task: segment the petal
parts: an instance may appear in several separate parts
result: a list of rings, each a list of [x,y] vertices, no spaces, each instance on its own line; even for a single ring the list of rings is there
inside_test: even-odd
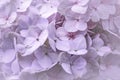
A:
[[[101,19],[108,19],[109,17],[109,13],[107,11],[109,10],[107,10],[105,5],[102,4],[97,7],[98,13]]]
[[[77,57],[73,63],[72,67],[74,67],[74,68],[79,70],[80,69],[84,68],[87,64],[86,60],[84,58],[80,57],[78,57],[78,59]]]
[[[107,5],[101,4],[101,5],[97,7],[98,13],[101,19],[108,19],[110,15],[111,14],[115,14],[116,10],[114,6]],[[111,9],[112,9],[112,10],[111,11]]]
[[[27,56],[23,56],[25,57],[21,56],[19,58],[19,62],[20,66],[24,69],[31,66],[34,59],[34,56],[33,55],[29,55]]]
[[[67,52],[70,54],[77,55],[84,55],[88,52],[87,51],[86,49],[81,49],[79,50],[75,51],[71,51]]]
[[[32,2],[32,0],[18,0],[17,3],[17,12],[25,12]]]
[[[85,67],[86,67],[87,64],[84,58],[80,57],[78,58],[73,62],[73,66],[71,67],[73,74],[77,77],[81,77],[87,72]]]
[[[21,29],[20,34],[22,37],[27,37],[28,35],[28,30],[22,30]]]
[[[112,52],[111,51],[110,47],[106,46],[102,46],[104,47],[101,47],[97,53],[99,56],[103,56],[108,54]]]
[[[49,52],[47,56],[51,59],[52,63],[51,67],[52,67],[57,64],[57,63],[59,59],[59,55],[57,53],[53,52]]]
[[[40,46],[44,44],[48,37],[48,30],[44,30],[44,32],[43,30],[39,37],[39,42]]]
[[[45,30],[40,34],[38,42],[37,40],[32,43],[29,49],[28,47],[23,55],[24,56],[30,55],[31,54],[41,46],[44,44],[48,36],[48,32],[49,31]]]
[[[91,0],[78,0],[79,5],[84,6]]]
[[[70,64],[64,63],[61,64],[62,67],[67,73],[72,74],[71,70],[70,66],[71,68]]]
[[[40,13],[38,13],[42,16],[40,17],[46,18],[50,17],[52,15],[57,12],[57,8],[55,6],[46,4],[47,5],[43,5],[40,10]]]
[[[17,59],[11,64],[11,68],[14,74],[21,72],[20,71],[20,67]]]
[[[92,39],[89,34],[88,36],[87,34],[86,40],[87,46],[88,48],[92,46]]]
[[[41,72],[43,69],[40,65],[37,59],[36,59],[32,62],[31,69],[32,74],[33,73],[37,72]]]
[[[4,18],[0,18],[0,25],[2,25],[6,24],[6,20]]]
[[[98,22],[100,19],[100,17],[97,11],[93,10],[91,14],[91,20],[94,22]]]
[[[120,22],[119,22],[120,20],[120,16],[118,16],[114,18],[114,23],[120,30],[119,25],[120,27]]]
[[[47,19],[43,18],[42,17],[39,21],[39,23],[37,24],[40,29],[42,30],[47,29],[49,23]]]
[[[100,35],[97,35],[93,40],[93,47],[97,49],[98,49],[104,45],[104,41],[100,38]]]
[[[16,50],[9,49],[11,50],[6,50],[8,51],[4,52],[2,60],[4,63],[9,63],[15,59],[16,52],[14,51]]]
[[[87,73],[87,69],[86,68],[80,69],[76,69],[73,67],[72,66],[72,71],[74,75],[74,77],[79,78],[80,78]]]
[[[50,23],[48,28],[49,36],[50,38],[55,39],[56,37],[55,32],[56,34],[56,29],[54,25],[55,25],[54,22],[54,21]]]
[[[45,69],[49,69],[49,68],[52,64],[52,63],[51,59],[47,56],[43,56],[42,58],[38,60],[39,63],[41,67]]]
[[[53,39],[49,38],[49,44],[51,48],[55,51],[56,51],[55,41]]]
[[[84,21],[80,21],[76,23],[76,28],[78,28],[78,30],[83,31],[85,31],[87,28],[87,23],[83,22]]]
[[[37,41],[36,41],[32,44],[30,45],[33,45],[29,47],[31,48],[28,47],[25,52],[22,56],[25,56],[30,55],[36,50],[40,47],[40,43]]]
[[[27,37],[24,41],[24,43],[26,46],[30,46],[37,40],[33,37]]]
[[[75,20],[66,20],[64,24],[64,27],[67,32],[76,32],[78,29],[77,30],[76,25],[77,21]]]
[[[17,13],[16,12],[12,12],[9,18],[8,19],[8,23],[13,23],[17,17]]]
[[[67,32],[63,27],[61,27],[57,29],[56,32],[56,36],[57,36],[62,40],[67,40],[68,39],[67,36],[68,33]]]
[[[56,44],[56,48],[59,50],[64,51],[69,51],[70,50],[70,46],[68,41],[61,41],[57,40]]]
[[[86,49],[87,47],[86,40],[84,36],[83,35],[79,35],[78,37],[73,40],[71,40],[70,45],[73,50]]]
[[[96,8],[97,7],[101,4],[101,0],[91,0],[90,3],[90,5]]]
[[[82,6],[78,4],[73,6],[72,6],[71,10],[76,13],[85,14],[87,12],[87,8],[89,7],[86,6]]]

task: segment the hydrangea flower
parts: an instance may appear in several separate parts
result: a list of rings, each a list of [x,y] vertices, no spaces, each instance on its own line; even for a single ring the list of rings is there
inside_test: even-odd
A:
[[[87,48],[86,44],[86,40],[84,36],[83,35],[78,33],[79,32],[72,32],[74,33],[70,32],[64,31],[66,30],[62,27],[61,27],[57,29],[57,33],[56,33],[60,40],[57,40],[56,43],[56,48],[60,50],[68,52],[69,54],[82,55],[87,53],[86,47]]]
[[[119,43],[120,41],[120,5],[119,0],[1,0],[0,3],[0,79],[11,80],[27,80],[25,79],[34,80],[92,80],[99,80],[108,78],[115,79],[119,79],[119,69],[120,61],[119,63],[120,47]]]
[[[80,77],[84,74],[86,73],[86,68],[85,67],[87,64],[84,58],[75,56],[67,55],[68,54],[63,54],[60,60],[60,63],[62,67],[67,73],[72,74],[76,77]]]
[[[91,17],[92,21],[97,22],[101,19],[105,20],[109,18],[111,14],[112,15],[115,14],[116,10],[115,3],[114,5],[110,3],[105,3],[107,2],[102,0],[94,1],[96,0],[91,0],[91,5],[90,5],[92,9],[92,11],[90,15],[91,15]],[[110,2],[110,1],[109,0],[109,2]]]
[[[0,28],[6,28],[12,26],[15,21],[17,17],[17,13],[16,13],[15,9],[12,8],[16,6],[11,4],[7,4],[5,5],[4,6],[0,8]],[[10,3],[12,3],[11,1]]]

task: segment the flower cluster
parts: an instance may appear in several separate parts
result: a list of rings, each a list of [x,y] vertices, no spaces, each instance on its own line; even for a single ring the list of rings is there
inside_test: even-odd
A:
[[[20,77],[25,73],[28,73],[33,75],[42,74],[42,76],[38,79],[43,80],[59,80],[58,78],[62,78],[61,80],[71,80],[81,78],[85,76],[92,70],[98,72],[106,66],[102,64],[107,57],[111,55],[119,55],[120,47],[118,43],[120,42],[120,7],[119,0],[1,0],[0,3],[0,70],[8,80],[25,80]],[[42,79],[45,75],[47,79]],[[36,80],[35,78],[30,80]]]

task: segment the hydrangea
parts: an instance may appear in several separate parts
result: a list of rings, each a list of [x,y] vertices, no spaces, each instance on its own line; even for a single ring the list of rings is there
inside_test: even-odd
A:
[[[0,3],[0,79],[5,80],[27,80],[25,79],[34,80],[91,80],[112,79],[119,80],[120,78],[118,74],[120,72],[119,68],[120,62],[119,63],[120,51],[120,44],[119,46],[120,38],[120,0],[1,0]]]

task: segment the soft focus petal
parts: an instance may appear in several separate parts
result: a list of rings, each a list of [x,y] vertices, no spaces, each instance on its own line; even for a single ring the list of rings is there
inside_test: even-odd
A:
[[[20,67],[17,59],[12,63],[11,68],[14,74],[21,72],[20,71]]]
[[[3,63],[9,63],[15,58],[16,52],[14,50],[10,49],[10,50],[5,51],[2,58]]]

